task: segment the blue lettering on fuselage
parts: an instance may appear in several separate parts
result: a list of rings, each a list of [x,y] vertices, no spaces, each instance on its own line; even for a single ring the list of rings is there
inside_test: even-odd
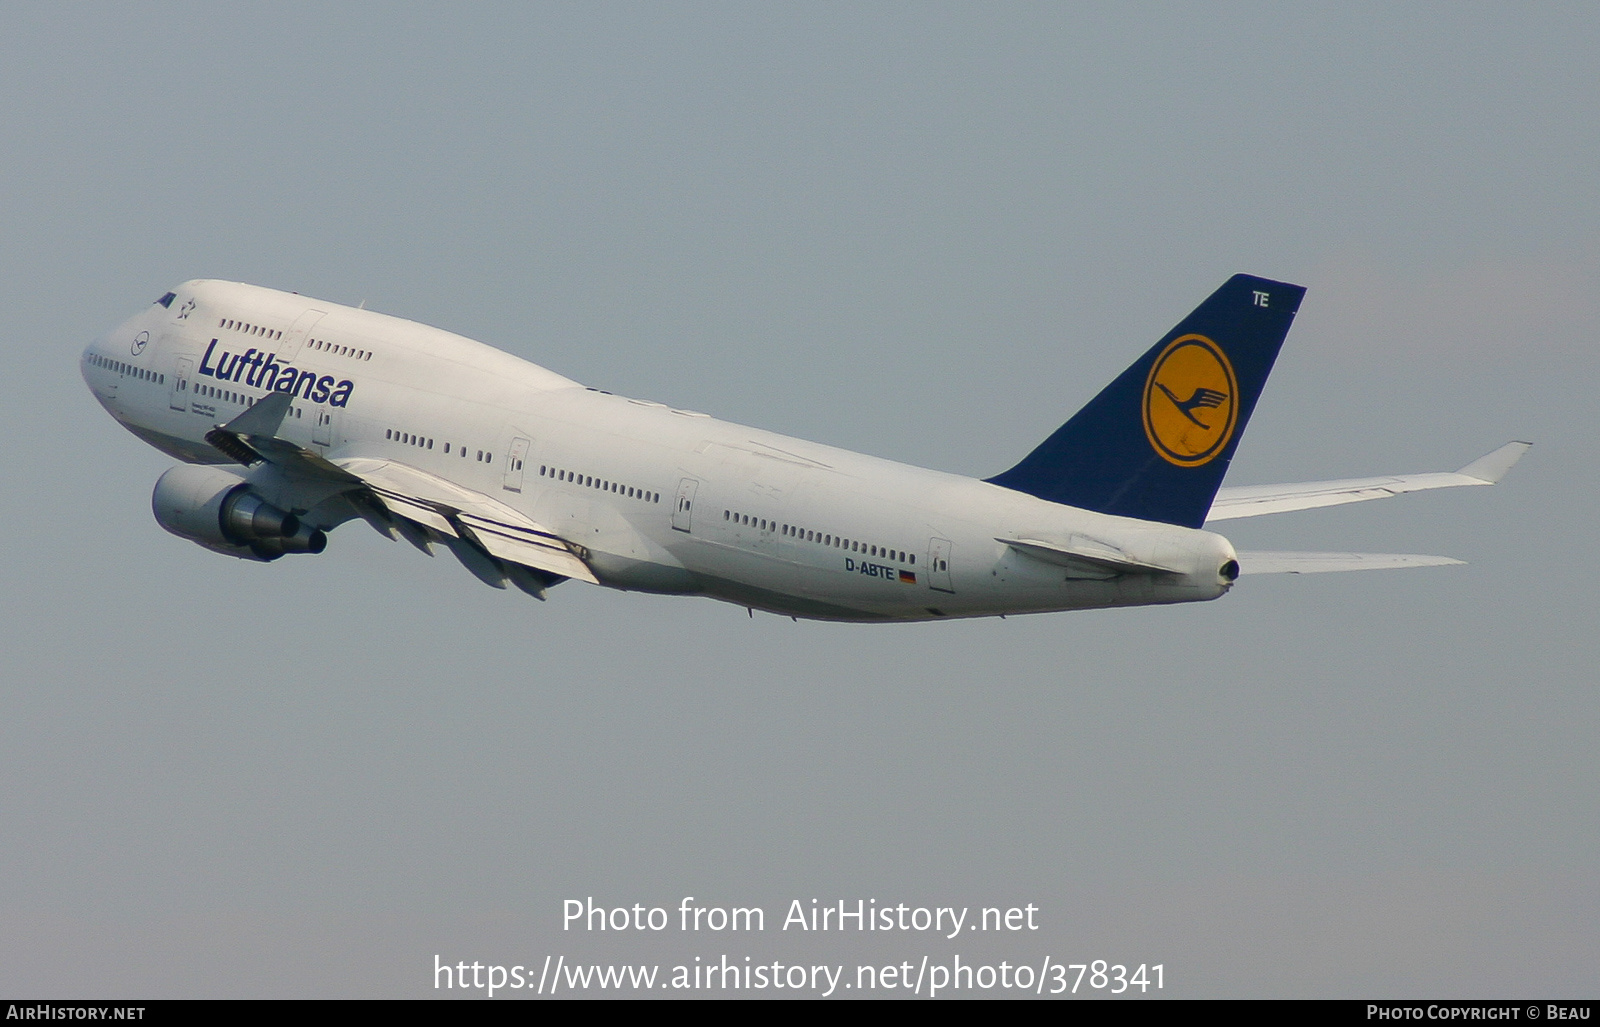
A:
[[[300,369],[288,364],[278,364],[275,353],[264,353],[251,347],[241,356],[223,351],[213,365],[212,360],[219,340],[212,338],[197,369],[199,374],[225,381],[242,382],[249,387],[289,393],[307,401],[339,407],[346,407],[355,384],[349,379],[336,381],[331,375],[319,375],[314,371]]]

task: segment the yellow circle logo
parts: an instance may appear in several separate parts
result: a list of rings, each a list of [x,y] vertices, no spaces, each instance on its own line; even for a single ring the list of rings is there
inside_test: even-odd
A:
[[[1227,446],[1237,421],[1237,384],[1232,366],[1223,351],[1211,339],[1193,333],[1173,340],[1155,360],[1147,378],[1143,400],[1143,420],[1146,436],[1157,453],[1174,465],[1196,468],[1211,461]]]

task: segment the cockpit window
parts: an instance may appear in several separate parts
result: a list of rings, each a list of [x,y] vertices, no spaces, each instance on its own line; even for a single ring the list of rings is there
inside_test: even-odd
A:
[[[175,292],[167,292],[155,302],[165,308],[170,308],[170,304],[175,298]]]

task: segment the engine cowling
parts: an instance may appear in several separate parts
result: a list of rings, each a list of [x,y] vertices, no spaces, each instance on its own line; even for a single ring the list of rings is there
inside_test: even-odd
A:
[[[152,495],[152,508],[156,521],[167,531],[218,553],[266,562],[290,553],[321,553],[327,545],[324,531],[301,522],[296,515],[275,506],[253,491],[247,481],[235,474],[213,466],[184,464],[171,468],[158,479]]]

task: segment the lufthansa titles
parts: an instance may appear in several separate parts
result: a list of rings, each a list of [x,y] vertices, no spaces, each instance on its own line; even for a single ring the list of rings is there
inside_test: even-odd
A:
[[[207,348],[197,373],[220,380],[241,383],[253,388],[288,393],[306,401],[338,407],[346,407],[355,385],[350,379],[336,380],[330,375],[318,375],[315,371],[297,368],[290,364],[277,362],[275,353],[265,353],[250,347],[242,356],[223,351],[212,363],[219,339],[213,338]]]

